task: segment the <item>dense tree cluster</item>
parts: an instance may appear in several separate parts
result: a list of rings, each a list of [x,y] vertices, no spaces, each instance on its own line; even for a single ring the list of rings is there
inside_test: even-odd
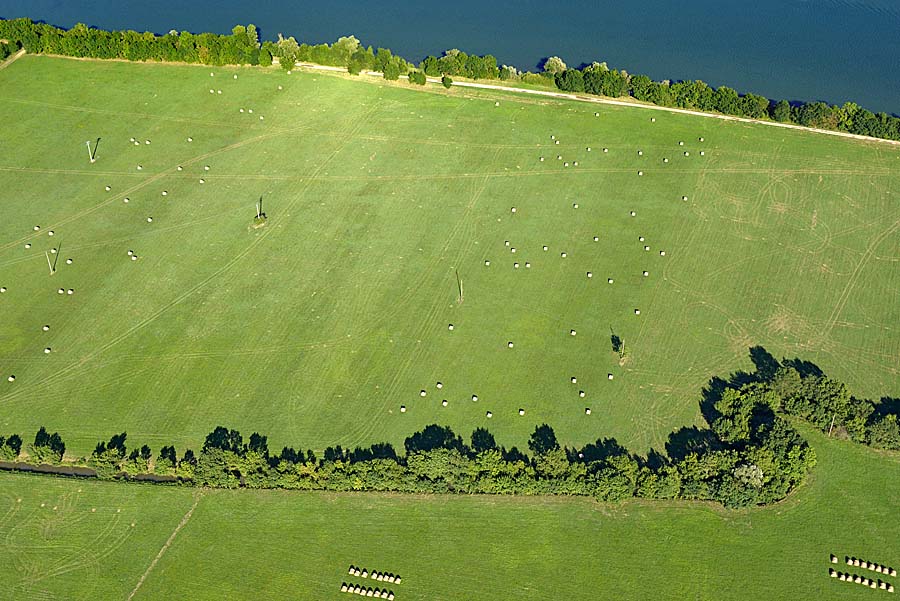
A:
[[[11,44],[7,42],[0,42],[0,62],[4,61],[7,58],[18,50],[18,48],[15,44]]]
[[[469,55],[457,49],[446,50],[441,57],[429,56],[422,61],[421,67],[427,76],[438,77],[445,75],[463,77],[474,79],[496,79],[500,76],[495,56],[487,55],[483,56]]]

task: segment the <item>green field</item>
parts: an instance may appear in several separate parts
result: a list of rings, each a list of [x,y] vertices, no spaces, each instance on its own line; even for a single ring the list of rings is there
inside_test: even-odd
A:
[[[357,598],[338,592],[350,564],[401,574],[403,582],[393,588],[397,601],[534,600],[619,600],[880,599],[894,596],[828,578],[829,554],[856,556],[895,567],[900,563],[900,527],[897,523],[900,459],[805,431],[818,453],[819,465],[810,483],[782,503],[762,509],[730,512],[705,504],[630,501],[617,506],[570,498],[430,497],[254,491],[209,491],[0,474],[0,599],[33,600],[159,599],[188,601],[265,599],[275,601],[302,599],[335,600]],[[195,509],[157,561],[153,563],[197,498]],[[879,576],[857,567],[853,573]],[[898,587],[900,578],[884,578]]]
[[[336,75],[214,68],[89,62],[26,56],[0,72],[0,108],[4,145],[0,163],[0,287],[0,432],[30,436],[41,425],[59,431],[73,455],[85,454],[113,432],[128,431],[129,445],[196,447],[216,424],[268,434],[270,448],[395,443],[430,422],[446,423],[462,434],[486,425],[502,444],[523,446],[535,424],[551,423],[564,445],[613,436],[636,452],[662,447],[672,429],[699,421],[698,393],[709,377],[748,367],[747,348],[760,343],[775,355],[813,360],[858,395],[879,396],[899,391],[900,148],[686,115],[431,86],[426,91]],[[624,339],[630,354],[623,365],[610,348],[611,330]],[[260,196],[269,222],[261,229],[250,228]],[[58,246],[59,269],[51,276],[44,253]],[[96,163],[90,164],[85,141],[99,139]],[[459,303],[456,272],[464,285]]]

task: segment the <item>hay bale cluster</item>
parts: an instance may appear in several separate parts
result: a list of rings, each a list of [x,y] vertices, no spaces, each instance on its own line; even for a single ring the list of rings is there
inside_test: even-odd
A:
[[[340,591],[368,597],[387,599],[391,601],[395,598],[394,592],[386,588],[372,587],[367,587],[363,585],[343,582],[340,587]],[[386,572],[374,571],[369,572],[367,569],[351,565],[348,567],[348,575],[364,579],[370,579],[379,582],[384,582],[392,584],[401,584],[401,576]]]
[[[876,578],[871,579],[864,576],[836,571],[832,568],[829,568],[829,576],[844,582],[851,582],[865,586],[874,589],[880,589],[892,593],[894,592],[894,586],[886,581]],[[896,577],[896,569],[878,563],[865,560],[854,557],[846,556],[845,561],[846,565],[870,570],[874,572],[888,576]],[[838,563],[838,559],[835,555],[831,555],[830,558],[831,563]]]

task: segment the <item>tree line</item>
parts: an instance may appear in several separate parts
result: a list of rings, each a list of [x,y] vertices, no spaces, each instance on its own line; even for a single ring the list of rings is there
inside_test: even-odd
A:
[[[633,75],[624,70],[610,69],[605,63],[597,62],[579,68],[569,68],[558,56],[546,59],[540,73],[522,72],[510,65],[498,66],[496,58],[489,54],[477,57],[453,48],[438,56],[428,56],[416,66],[388,49],[362,45],[355,36],[343,36],[332,44],[309,45],[279,34],[277,41],[260,42],[255,25],[235,26],[230,35],[170,31],[164,35],[131,31],[106,31],[79,24],[68,30],[23,18],[0,21],[0,39],[8,39],[13,46],[4,50],[0,44],[0,55],[22,46],[29,52],[104,59],[115,58],[137,61],[173,61],[214,65],[271,65],[275,56],[286,71],[300,61],[345,68],[353,75],[368,70],[381,72],[388,81],[407,74],[411,83],[424,85],[426,76],[443,77],[445,87],[455,76],[476,79],[493,79],[556,88],[564,91],[617,98],[629,96],[656,105],[713,112],[742,117],[771,120],[900,141],[900,119],[882,112],[874,113],[852,102],[837,106],[822,102],[792,103],[785,100],[774,101],[752,93],[741,94],[726,85],[714,88],[699,80],[655,81],[644,75]]]
[[[188,448],[179,458],[173,446],[163,446],[155,458],[147,445],[129,450],[125,431],[97,444],[90,456],[73,462],[93,469],[102,480],[153,474],[187,485],[223,488],[268,488],[339,491],[389,491],[405,493],[429,493],[590,496],[607,502],[630,498],[708,500],[730,507],[765,505],[782,499],[803,482],[816,461],[814,452],[789,419],[804,420],[825,432],[880,449],[900,450],[900,431],[896,402],[885,398],[880,404],[851,396],[843,384],[827,377],[813,364],[797,360],[777,361],[759,346],[750,350],[757,370],[752,373],[738,372],[726,380],[715,377],[704,391],[700,409],[709,427],[685,427],[671,434],[664,451],[651,450],[645,457],[630,452],[610,437],[579,447],[562,447],[549,424],[537,426],[527,442],[527,451],[498,445],[489,429],[476,428],[466,440],[446,426],[432,424],[406,438],[400,451],[388,442],[350,449],[329,446],[319,458],[313,451],[284,446],[278,453],[269,449],[267,437],[255,432],[246,439],[239,431],[220,426],[207,435],[198,455]],[[21,437],[0,438],[0,460],[24,460],[32,464],[61,462],[66,448],[57,432],[51,435],[42,426],[23,458]]]

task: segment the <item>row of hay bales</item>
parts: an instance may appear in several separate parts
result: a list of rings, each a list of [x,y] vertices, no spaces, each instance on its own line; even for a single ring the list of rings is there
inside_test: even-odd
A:
[[[370,573],[367,569],[358,567],[351,565],[348,569],[348,575],[359,577],[365,579],[369,578],[381,582],[387,582],[397,584],[401,583],[401,576],[389,573],[374,571]]]
[[[845,561],[848,566],[860,567],[874,571],[881,574],[887,575],[892,577],[896,577],[897,573],[896,569],[873,562],[866,561],[855,557],[845,556]],[[836,555],[831,555],[831,563],[838,563],[838,559]]]
[[[851,582],[863,585],[873,589],[881,589],[893,593],[895,589],[893,585],[879,579],[878,580],[874,580],[860,576],[856,574],[849,574],[836,571],[831,567],[829,570],[829,575],[842,581]]]
[[[341,592],[356,594],[361,596],[386,599],[389,601],[393,601],[395,597],[394,592],[389,590],[362,586],[358,584],[346,583],[342,583],[340,588]]]

